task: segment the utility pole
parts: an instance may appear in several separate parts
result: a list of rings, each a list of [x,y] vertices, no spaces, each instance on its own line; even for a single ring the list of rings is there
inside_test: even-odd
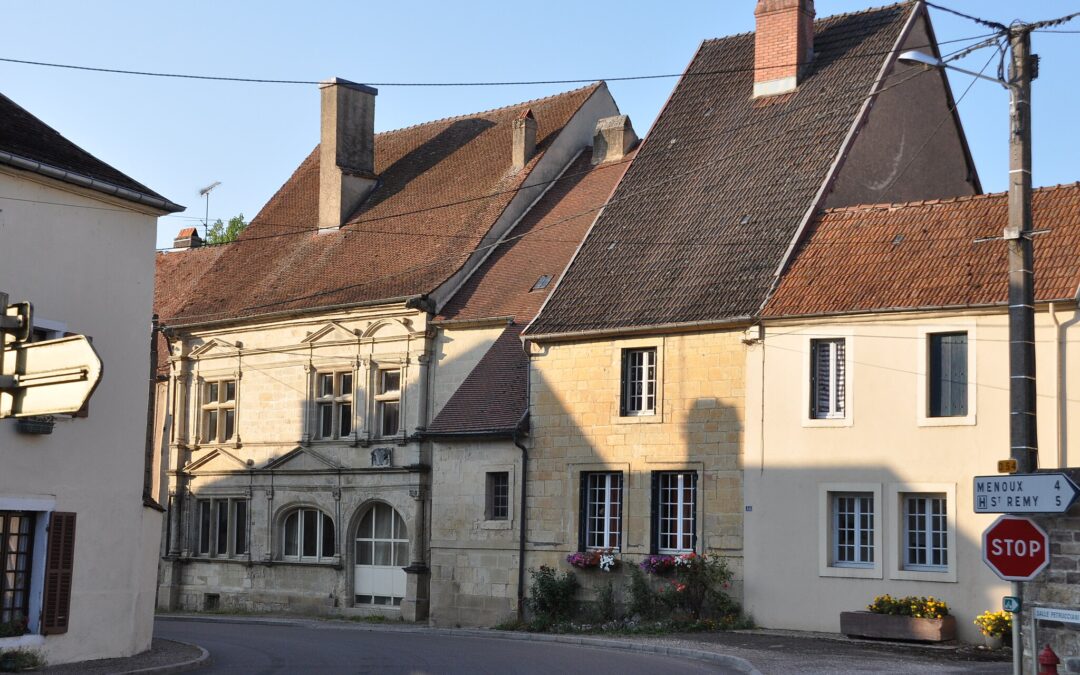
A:
[[[1032,227],[1031,77],[1030,26],[1017,24],[1010,29],[1011,58],[1010,71],[1010,131],[1009,135],[1010,163],[1008,206],[1008,223],[1003,235],[1008,247],[1009,279],[1008,295],[1009,307],[1010,418],[1010,457],[1016,461],[1018,473],[1030,473],[1038,468],[1038,450],[1036,416],[1035,344],[1034,323],[1034,277]],[[1021,636],[1023,605],[1020,611],[1012,614],[1013,670],[1016,675],[1022,674],[1023,648]],[[1012,595],[1022,597],[1021,583],[1013,581]]]

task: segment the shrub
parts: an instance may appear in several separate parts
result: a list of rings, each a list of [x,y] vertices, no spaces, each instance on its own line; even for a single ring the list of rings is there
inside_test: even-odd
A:
[[[0,651],[0,672],[20,672],[30,670],[37,670],[42,668],[47,664],[44,658],[37,650],[25,649],[19,649]]]
[[[659,587],[655,588],[641,570],[650,568],[661,569],[667,564],[662,562],[657,566],[643,564],[632,570],[630,585],[630,613],[645,619],[651,619],[674,613],[681,613],[696,623],[704,615],[722,617],[725,621],[740,614],[740,606],[726,593],[734,576],[723,557],[688,553],[672,558],[670,579],[658,581]]]
[[[637,568],[631,568],[631,576],[629,586],[629,596],[628,611],[631,616],[636,616],[646,620],[655,618],[663,613],[664,606],[660,599],[641,570]]]
[[[20,636],[26,633],[28,625],[27,619],[18,613],[14,618],[6,622],[0,623],[0,638]]]
[[[1002,611],[987,611],[977,616],[973,623],[978,626],[983,634],[989,637],[1003,637],[1008,634],[1011,634],[1012,626],[1012,614]]]
[[[598,615],[601,621],[606,622],[615,620],[618,613],[615,598],[614,584],[610,581],[598,591],[596,607]]]
[[[950,614],[946,603],[933,597],[925,597],[907,596],[898,599],[886,594],[881,596],[877,596],[867,608],[870,612],[882,614],[909,616],[919,618],[939,619]]]
[[[549,566],[542,566],[537,570],[530,570],[532,580],[528,605],[542,623],[556,622],[569,620],[575,615],[577,607],[576,595],[579,588],[579,583],[574,572],[559,572]]]

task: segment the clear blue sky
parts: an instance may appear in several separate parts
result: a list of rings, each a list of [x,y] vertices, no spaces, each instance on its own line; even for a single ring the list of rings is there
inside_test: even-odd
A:
[[[702,39],[752,30],[755,0],[595,3],[570,0],[455,2],[209,2],[5,3],[1,57],[152,71],[311,80],[337,76],[361,82],[571,79],[682,72]],[[210,200],[210,218],[254,215],[318,141],[318,94],[315,86],[220,83],[78,72],[0,63],[0,90],[94,154],[189,209],[181,216],[202,218],[205,205],[197,190],[215,180],[223,181]],[[1080,180],[1077,112],[1080,108],[1080,34],[1040,34],[1034,36],[1034,50],[1043,57],[1041,78],[1035,83],[1035,184],[1044,185]],[[376,129],[386,130],[545,96],[573,86],[410,88],[381,86],[377,104]],[[1004,190],[1007,176],[1007,95],[1002,88],[980,81],[959,106],[985,190]],[[1076,1],[940,0],[942,4],[1007,23],[1013,19],[1039,20],[1080,10]],[[616,101],[643,135],[675,83],[675,79],[611,83]],[[938,38],[943,41],[986,33],[982,26],[931,10]],[[818,17],[863,9],[872,0],[816,0]],[[159,220],[159,246],[168,245],[177,230],[193,221],[167,216]],[[977,71],[990,53],[981,51],[960,64]],[[955,73],[950,76],[957,96],[971,79]],[[1080,31],[1080,19],[1066,27]]]

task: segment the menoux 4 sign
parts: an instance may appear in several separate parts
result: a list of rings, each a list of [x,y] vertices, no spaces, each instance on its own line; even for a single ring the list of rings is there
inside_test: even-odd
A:
[[[983,533],[983,560],[1000,578],[1010,581],[1027,581],[1036,577],[1049,563],[1049,537],[1043,529],[1029,519],[1010,515],[1002,515]]]

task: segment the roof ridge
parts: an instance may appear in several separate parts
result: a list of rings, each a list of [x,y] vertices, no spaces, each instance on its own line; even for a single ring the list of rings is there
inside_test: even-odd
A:
[[[835,207],[822,210],[821,215],[862,212],[880,210],[896,210],[906,208],[914,208],[998,198],[1008,197],[1007,191],[972,195],[962,195],[951,197],[903,202],[859,204],[840,207]],[[1070,182],[1033,188],[1033,193],[1050,192],[1058,190],[1080,188],[1080,181]]]
[[[861,10],[846,12],[820,17],[815,17],[815,23],[828,20],[841,19],[863,15],[897,8],[903,6],[914,5],[922,0],[903,0],[891,4],[867,8]],[[751,36],[755,34],[756,30],[752,30],[704,39],[701,43],[706,43],[715,42],[738,37]]]
[[[594,90],[605,84],[605,80],[599,80],[588,85],[546,96],[490,109],[441,118],[383,131],[376,133],[376,137],[389,134],[420,128],[428,125],[464,119],[494,113],[525,106],[529,106],[592,89]]]

